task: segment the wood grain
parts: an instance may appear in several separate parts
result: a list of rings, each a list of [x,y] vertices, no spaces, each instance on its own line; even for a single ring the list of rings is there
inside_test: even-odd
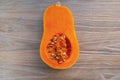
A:
[[[55,70],[50,68],[44,64],[41,60],[39,56],[39,46],[41,39],[43,31],[43,13],[46,7],[56,2],[58,0],[0,0],[0,80],[59,80],[57,79],[64,80],[120,80],[120,0],[60,0],[61,3],[69,7],[73,13],[74,18],[75,22],[75,26],[77,35],[81,49],[80,54],[81,52],[79,59],[75,65],[71,68],[66,70]]]

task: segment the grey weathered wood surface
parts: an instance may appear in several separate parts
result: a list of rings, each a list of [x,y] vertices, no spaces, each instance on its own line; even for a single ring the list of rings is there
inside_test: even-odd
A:
[[[0,0],[0,80],[120,80],[120,0],[60,0],[62,4],[67,6],[72,10],[75,21],[75,26],[78,39],[81,46],[81,54],[78,61],[77,62],[72,68],[65,70],[55,70],[50,68],[43,63],[39,57],[39,46],[41,39],[43,31],[43,13],[46,7],[56,2],[58,0]]]

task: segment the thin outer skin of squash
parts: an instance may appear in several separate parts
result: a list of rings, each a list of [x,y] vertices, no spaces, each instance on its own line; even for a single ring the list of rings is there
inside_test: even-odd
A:
[[[44,30],[41,43],[40,48],[40,56],[43,61],[44,62],[50,67],[56,69],[66,69],[71,67],[77,60],[79,56],[79,46],[78,41],[76,35],[75,29],[74,26],[74,22],[72,14],[69,9],[65,6],[57,6],[54,5],[50,6],[45,10],[44,15]],[[69,58],[64,62],[62,64],[58,64],[55,60],[51,60],[46,47],[50,40],[53,36],[54,35],[58,33],[63,33],[67,36],[70,41],[71,45],[71,50],[70,54],[71,54]]]

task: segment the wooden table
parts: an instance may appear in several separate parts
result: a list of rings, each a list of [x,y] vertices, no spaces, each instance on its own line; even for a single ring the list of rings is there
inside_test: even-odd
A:
[[[60,0],[62,4],[67,6],[72,10],[75,21],[75,27],[77,32],[76,32],[79,42],[81,48],[79,60],[77,62],[72,68],[65,70],[55,70],[50,68],[43,63],[39,57],[39,46],[41,39],[43,31],[43,13],[46,7],[56,2],[58,0],[0,0],[0,80],[120,80],[120,0]]]

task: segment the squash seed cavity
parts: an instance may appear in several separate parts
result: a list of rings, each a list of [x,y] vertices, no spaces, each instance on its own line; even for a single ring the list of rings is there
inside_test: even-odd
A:
[[[50,55],[50,59],[55,60],[59,63],[57,64],[61,64],[67,60],[70,56],[71,49],[71,45],[69,40],[65,34],[61,33],[56,33],[58,34],[54,35],[50,41],[47,46],[48,54]]]

